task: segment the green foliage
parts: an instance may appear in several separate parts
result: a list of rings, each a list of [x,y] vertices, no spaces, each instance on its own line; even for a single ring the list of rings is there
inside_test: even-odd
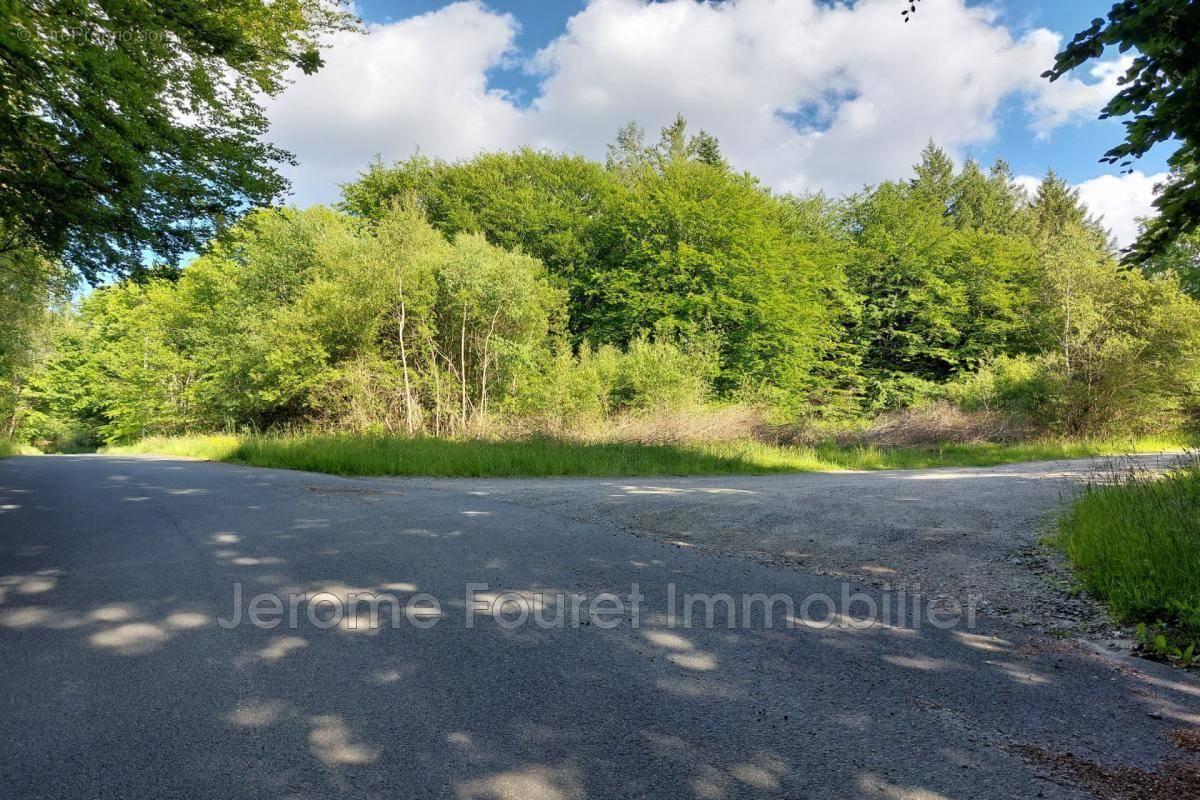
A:
[[[355,417],[360,424],[400,424],[388,414],[401,414],[410,433],[428,412],[436,429],[464,431],[470,420],[483,422],[490,398],[508,392],[520,365],[535,359],[562,316],[562,299],[534,258],[494,248],[477,235],[461,235],[449,244],[412,209],[395,207],[371,225],[319,207],[304,211],[262,211],[250,215],[192,263],[177,281],[124,282],[95,291],[81,306],[75,351],[80,363],[54,365],[87,378],[74,405],[101,420],[97,431],[106,442],[233,426],[271,427],[295,421]],[[372,413],[362,413],[364,403],[374,403]]]
[[[819,447],[781,447],[752,442],[682,446],[615,443],[593,444],[545,436],[501,440],[390,436],[371,433],[337,434],[291,433],[270,435],[151,437],[131,445],[105,448],[110,453],[151,453],[205,458],[264,467],[288,468],[345,475],[428,475],[501,478],[506,476],[755,474],[808,471],[920,468],[946,466],[987,466],[1020,461],[1071,458],[1157,450],[1178,446],[1178,441],[1159,439],[1112,441],[1055,441],[1018,445],[958,445],[935,448]]]
[[[1102,238],[1107,237],[1100,225],[1089,213],[1080,200],[1078,190],[1074,189],[1052,170],[1048,170],[1031,200],[1029,211],[1031,234],[1037,242],[1044,243],[1060,235],[1064,230],[1082,228]]]
[[[615,187],[614,177],[598,165],[583,159],[524,149],[513,153],[483,154],[469,161],[450,164],[417,156],[388,168],[376,161],[354,182],[343,187],[343,209],[356,216],[376,220],[396,203],[415,205],[423,210],[430,224],[451,239],[461,233],[483,233],[490,243],[508,249],[518,249],[542,261],[551,274],[571,287],[576,276],[589,269],[589,229]],[[571,303],[582,302],[574,294]]]
[[[1156,254],[1141,263],[1142,270],[1148,275],[1174,275],[1178,277],[1182,290],[1194,299],[1200,300],[1200,231],[1194,231],[1178,237]]]
[[[667,334],[654,339],[642,334],[623,349],[607,344],[594,349],[585,342],[574,355],[568,347],[562,346],[542,363],[534,365],[521,379],[521,389],[510,398],[506,408],[517,416],[536,418],[549,430],[562,431],[580,423],[599,421],[612,414],[646,411],[671,411],[684,414],[688,408],[699,408],[708,397],[712,380],[719,368],[711,340],[678,343]]]
[[[690,343],[686,346],[678,346],[667,340],[650,341],[644,334],[631,341],[623,352],[608,348],[613,364],[611,397],[613,406],[618,409],[649,410],[657,409],[672,410],[699,406],[704,401],[718,369],[717,354],[700,343]]]
[[[947,395],[968,411],[995,410],[1014,412],[1044,421],[1053,415],[1050,406],[1055,395],[1052,370],[1041,357],[1019,354],[1015,355],[1001,355],[983,364],[975,372],[965,373],[947,387]]]
[[[1165,623],[1159,622],[1148,628],[1145,622],[1138,624],[1134,637],[1143,654],[1153,658],[1177,662],[1180,666],[1189,667],[1196,661],[1197,640],[1185,641],[1182,646],[1173,645],[1171,640],[1176,638],[1176,632]]]
[[[943,211],[900,184],[883,184],[873,192],[850,199],[849,223],[854,234],[852,260],[848,268],[851,285],[863,298],[862,315],[856,337],[863,354],[863,367],[869,379],[868,400],[877,407],[901,405],[914,399],[920,385],[948,379],[960,365],[958,322],[967,315],[966,289],[954,281],[951,254],[954,230],[946,223]]]
[[[784,226],[782,204],[750,178],[729,173],[714,137],[702,132],[689,140],[684,119],[678,118],[653,148],[645,146],[641,129],[632,123],[620,131],[606,170],[584,160],[525,150],[510,154],[489,154],[452,165],[416,157],[390,168],[375,163],[357,182],[344,187],[344,207],[357,216],[374,219],[391,203],[408,200],[426,209],[430,223],[448,236],[477,231],[495,245],[520,249],[540,259],[568,292],[567,320],[573,343],[625,345],[663,323],[690,335],[702,333],[718,337],[722,369],[717,379],[719,391],[728,392],[747,380],[772,384],[794,393],[813,386],[814,364],[823,357],[838,334],[822,300],[818,267],[805,257],[803,246]]]
[[[821,301],[818,270],[780,224],[778,204],[749,179],[696,160],[679,157],[629,176],[596,224],[596,262],[579,278],[573,293],[588,301],[573,311],[572,326],[592,342],[625,345],[641,332],[661,325],[714,335],[720,341],[721,371],[717,378],[717,391],[728,392],[747,379],[802,392],[818,362],[835,338],[833,322]]]
[[[932,143],[926,147],[911,182],[882,184],[839,203],[816,197],[774,197],[749,177],[731,173],[707,133],[689,138],[681,116],[650,146],[636,123],[622,128],[609,151],[607,168],[545,153],[490,154],[452,165],[415,158],[389,169],[377,164],[345,190],[345,207],[358,217],[374,219],[393,202],[408,200],[428,210],[431,223],[449,236],[478,231],[492,242],[539,256],[568,295],[566,322],[573,348],[627,347],[645,332],[660,327],[683,339],[708,336],[719,355],[713,395],[767,404],[792,416],[848,416],[860,411],[900,407],[945,393],[942,387],[999,358],[1038,357],[1048,374],[1058,368],[1042,355],[1060,350],[1045,330],[1059,324],[1064,301],[1053,299],[1054,276],[1068,275],[1068,249],[1093,264],[1111,264],[1105,235],[1068,185],[1051,171],[1028,200],[1002,161],[986,172],[969,160],[957,174],[949,157]],[[1190,377],[1187,357],[1159,362],[1169,380],[1146,380],[1131,408],[1115,409],[1109,397],[1130,375],[1133,340],[1122,359],[1114,337],[1101,333],[1107,343],[1091,377],[1082,382],[1040,381],[1036,396],[1015,404],[1046,425],[1074,431],[1137,425],[1178,409]],[[1108,298],[1091,297],[1103,283],[1092,282],[1074,300],[1149,325],[1136,298],[1142,284],[1106,289]],[[1164,284],[1155,291],[1183,319],[1191,319],[1192,308]],[[612,407],[590,399],[579,407]],[[1081,328],[1075,337],[1094,343]],[[988,401],[1008,406],[1012,397]]]
[[[1151,625],[1162,623],[1168,632],[1149,637],[1142,633],[1152,646],[1158,635],[1164,636],[1155,648],[1169,654],[1168,638],[1179,642],[1181,651],[1200,641],[1200,471],[1193,464],[1166,477],[1137,473],[1115,476],[1112,483],[1092,487],[1069,508],[1060,521],[1062,543],[1087,588],[1106,601],[1119,619]]]
[[[1048,379],[1056,384],[1054,421],[1068,432],[1134,428],[1178,410],[1180,400],[1194,394],[1200,375],[1200,306],[1182,293],[1175,278],[1147,279],[1140,272],[1123,270],[1099,247],[1093,232],[1078,227],[1067,229],[1045,247],[1042,257],[1039,309],[1043,333],[1041,339]]]
[[[1013,176],[1010,168],[1006,162],[999,160],[993,165],[986,176],[973,159],[967,159],[960,173],[954,179],[951,200],[951,211],[954,224],[959,228],[976,229],[984,232],[1011,237],[1017,237],[1028,233],[1029,221],[1025,211],[1027,199],[1023,190],[1013,182]]]
[[[1096,233],[1076,225],[1048,242],[1038,262],[1037,293],[1026,307],[1038,323],[1034,352],[995,356],[973,372],[964,374],[947,388],[949,396],[969,409],[990,409],[1020,413],[1046,427],[1072,434],[1156,429],[1179,419],[1200,383],[1200,307],[1180,290],[1174,275],[1151,278],[1121,269],[1102,247]]]
[[[237,3],[108,1],[36,0],[5,3],[0,35],[0,173],[5,175],[0,208],[6,251],[15,245],[62,260],[90,281],[107,272],[137,271],[149,252],[170,261],[203,245],[224,220],[249,205],[269,202],[287,186],[272,166],[291,157],[263,141],[267,126],[260,99],[282,90],[290,66],[312,73],[322,64],[316,48],[322,33],[350,25],[352,19],[325,0],[246,0]]]
[[[58,315],[55,309],[63,303],[71,286],[71,280],[61,268],[27,250],[18,249],[0,254],[0,440],[11,440],[26,423],[30,376],[36,372],[53,347],[53,335]]]
[[[708,134],[689,137],[680,117],[649,147],[635,124],[621,130],[606,167],[577,158],[527,150],[487,155],[452,164],[416,157],[390,168],[375,164],[345,190],[343,207],[254,211],[218,237],[178,275],[124,281],[97,291],[58,321],[41,352],[22,368],[23,401],[7,400],[9,426],[49,446],[217,430],[277,430],[312,425],[341,430],[460,437],[502,429],[569,433],[619,415],[682,413],[706,403],[745,403],[778,420],[842,420],[948,397],[969,408],[999,411],[1018,428],[1080,436],[1174,428],[1191,412],[1200,382],[1200,305],[1180,289],[1185,257],[1143,272],[1118,269],[1102,232],[1068,186],[1051,172],[1028,201],[1001,161],[986,173],[972,161],[958,170],[937,146],[927,145],[911,181],[880,184],[847,199],[773,195],[749,176],[732,173]]]
[[[921,152],[921,159],[914,167],[914,178],[910,181],[911,195],[916,202],[928,207],[934,213],[947,215],[951,212],[953,199],[956,189],[953,161],[946,152],[930,140]]]
[[[112,448],[109,452],[144,452],[194,456],[257,466],[299,469],[345,475],[424,475],[473,477],[737,474],[787,471],[790,457],[779,458],[750,447],[729,448],[631,444],[586,444],[549,438],[504,441],[443,439],[356,434],[306,435],[148,439],[132,447]]]
[[[612,392],[615,361],[620,355],[611,348],[602,348],[597,353],[585,342],[575,355],[567,342],[560,342],[552,353],[547,353],[541,361],[527,365],[525,373],[518,378],[521,388],[508,399],[506,408],[514,417],[533,421],[546,430],[558,433],[580,423],[601,420],[612,411]]]
[[[15,455],[31,455],[40,454],[40,450],[33,446],[25,444],[15,443],[4,439],[0,439],[0,458],[3,458]]]
[[[1168,160],[1174,175],[1154,202],[1159,213],[1144,228],[1128,255],[1131,260],[1140,262],[1163,251],[1177,237],[1195,230],[1200,220],[1200,96],[1195,87],[1200,77],[1200,61],[1196,58],[1195,43],[1200,35],[1200,5],[1190,0],[1123,0],[1115,3],[1105,19],[1096,18],[1087,29],[1080,31],[1056,58],[1054,66],[1042,76],[1055,80],[1092,60],[1101,58],[1108,47],[1115,46],[1122,54],[1132,49],[1137,53],[1118,83],[1120,88],[1103,109],[1102,118],[1122,119],[1126,132],[1125,141],[1109,150],[1101,160],[1126,167],[1159,144],[1178,139],[1178,147]]]

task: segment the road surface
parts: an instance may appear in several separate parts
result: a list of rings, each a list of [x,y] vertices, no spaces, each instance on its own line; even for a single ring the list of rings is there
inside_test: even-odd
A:
[[[771,565],[690,546],[720,526],[719,504],[739,509],[738,547],[759,527],[768,553],[784,553],[787,535],[861,566],[885,562],[887,545],[929,530],[908,507],[955,487],[954,553],[995,549],[997,492],[1023,503],[1014,486],[1028,484],[1043,513],[1083,464],[1058,465],[1040,477],[1012,478],[1027,468],[832,475],[617,481],[364,480],[164,458],[92,456],[11,457],[0,462],[0,792],[4,798],[469,798],[515,800],[582,798],[1084,798],[1087,777],[1125,766],[1121,785],[1174,779],[1164,763],[1189,758],[1168,735],[1200,725],[1200,680],[1174,669],[1116,656],[1007,622],[988,609],[947,622],[947,596],[939,614],[860,622],[898,597],[864,581],[805,571],[802,559]],[[408,613],[370,621],[361,598],[396,598]],[[895,518],[894,536],[877,540],[862,533],[868,508],[873,519]],[[711,629],[700,602],[688,625],[680,621],[685,593],[712,601]],[[808,495],[819,525],[794,525]],[[788,597],[787,604],[742,603],[747,596]],[[729,623],[718,595],[729,595],[736,619]],[[249,604],[260,594],[259,623],[251,624]],[[904,569],[923,559],[906,556],[887,568]]]

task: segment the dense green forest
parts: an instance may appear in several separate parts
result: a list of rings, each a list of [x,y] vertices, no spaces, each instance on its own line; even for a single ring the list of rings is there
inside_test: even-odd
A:
[[[337,207],[257,209],[226,229],[183,269],[156,268],[69,301],[70,283],[51,262],[34,261],[4,273],[0,414],[9,438],[52,448],[130,441],[148,435],[301,427],[454,436],[542,432],[562,434],[632,416],[694,413],[737,404],[781,425],[831,426],[935,402],[1018,420],[1020,430],[1077,436],[1177,428],[1191,418],[1200,376],[1200,322],[1193,240],[1186,237],[1140,270],[1120,267],[1108,236],[1065,182],[1050,172],[1029,197],[1001,161],[987,169],[969,159],[960,169],[933,143],[922,152],[910,180],[884,183],[843,198],[778,194],[724,162],[717,140],[705,132],[689,137],[682,117],[652,146],[632,123],[619,132],[604,164],[548,152],[487,153],[453,164],[417,156],[393,165],[373,164],[344,189]]]

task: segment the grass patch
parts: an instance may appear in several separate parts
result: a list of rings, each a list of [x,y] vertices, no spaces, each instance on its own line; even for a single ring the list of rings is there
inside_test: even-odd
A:
[[[865,446],[848,448],[834,445],[820,445],[811,449],[813,456],[831,468],[874,470],[879,469],[909,469],[939,467],[983,467],[1011,463],[1093,457],[1153,452],[1180,451],[1191,444],[1190,439],[1184,436],[1148,436],[1139,438],[1083,440],[1046,440],[1024,443],[997,444],[993,443],[950,444],[928,446],[894,447]]]
[[[1109,605],[1118,620],[1147,624],[1142,634],[1143,644],[1162,654],[1200,644],[1200,460],[1166,476],[1131,472],[1120,476],[1110,485],[1089,486],[1085,493],[1065,511],[1060,521],[1059,544],[1064,547],[1085,586]]]
[[[0,440],[0,458],[16,455],[34,455],[42,453],[39,449],[31,445],[12,442],[7,440]]]
[[[147,437],[131,445],[101,448],[100,452],[118,454],[148,454],[189,457],[215,461],[231,461],[238,450],[247,437],[233,435],[211,434],[170,437]]]
[[[755,442],[682,445],[657,445],[630,443],[585,443],[547,438],[535,438],[511,441],[408,438],[377,435],[322,434],[255,435],[251,436],[217,435],[149,438],[132,445],[105,449],[110,453],[148,453],[194,457],[256,466],[288,468],[352,476],[402,475],[480,477],[539,476],[613,476],[751,474],[848,469],[872,470],[954,466],[990,466],[1005,463],[1180,449],[1182,442],[1170,438],[1077,442],[1045,442],[1013,445],[971,444],[899,448],[818,446],[812,447],[773,446]]]
[[[107,448],[108,453],[148,453],[189,456],[256,466],[288,468],[350,476],[457,476],[461,477],[671,475],[758,473],[820,468],[816,465],[802,465],[794,458],[781,458],[760,445],[695,447],[660,445],[579,443],[546,438],[514,441],[466,440],[337,434],[297,434],[256,436],[198,436],[146,439],[131,446]]]

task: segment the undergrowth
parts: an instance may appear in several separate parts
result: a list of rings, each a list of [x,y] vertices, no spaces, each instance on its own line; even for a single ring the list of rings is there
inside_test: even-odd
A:
[[[1118,620],[1140,624],[1138,639],[1149,653],[1191,662],[1200,644],[1200,461],[1193,457],[1185,466],[1165,476],[1141,471],[1129,471],[1103,483],[1091,485],[1064,513],[1060,521],[1060,541],[1086,588],[1107,602]]]

